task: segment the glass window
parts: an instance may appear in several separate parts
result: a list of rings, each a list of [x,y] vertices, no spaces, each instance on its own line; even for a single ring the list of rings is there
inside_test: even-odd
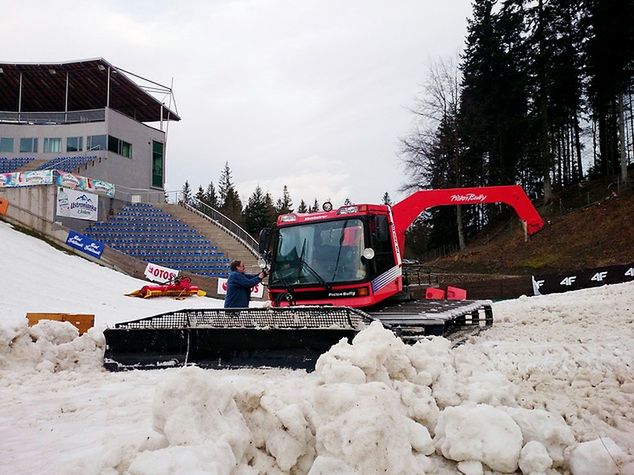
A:
[[[392,247],[392,241],[389,229],[388,220],[386,215],[378,215],[369,221],[370,229],[370,237],[371,245],[375,252],[375,256],[372,262],[375,267],[374,272],[380,274],[388,270],[395,265],[394,257]]]
[[[321,284],[358,281],[364,279],[367,274],[366,262],[361,258],[365,243],[363,222],[359,219],[354,218],[327,222],[284,227],[280,229],[273,271],[270,278],[271,285]]]
[[[13,148],[14,142],[13,138],[1,137],[0,138],[0,152],[8,152],[12,153],[13,152]]]
[[[20,138],[20,153],[37,153],[38,149],[38,138]]]
[[[115,153],[118,153],[119,147],[119,139],[113,136],[108,136],[108,151]]]
[[[43,152],[46,153],[60,153],[61,151],[61,138],[44,138]]]
[[[67,146],[66,151],[69,152],[76,152],[83,151],[83,137],[68,137],[67,140]]]
[[[131,158],[132,152],[132,145],[124,141],[113,136],[108,136],[108,150],[119,155],[121,155],[127,158]]]
[[[160,142],[153,141],[152,148],[152,181],[151,186],[161,188],[163,187],[163,180],[164,158],[164,144]]]
[[[132,145],[129,143],[122,140],[120,140],[119,149],[119,154],[127,158],[132,158]]]
[[[106,150],[106,135],[96,135],[92,136],[87,136],[87,151],[102,150]]]

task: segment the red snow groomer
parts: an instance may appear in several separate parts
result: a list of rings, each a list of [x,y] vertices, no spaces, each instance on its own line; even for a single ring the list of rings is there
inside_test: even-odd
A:
[[[191,284],[191,279],[188,277],[176,277],[173,281],[163,284],[148,285],[144,286],[140,289],[125,295],[147,298],[162,296],[170,296],[178,298],[192,295],[205,296],[206,292],[202,290],[197,286]]]
[[[409,344],[429,335],[455,335],[491,325],[493,319],[491,301],[467,301],[415,300],[403,280],[402,261],[406,230],[423,211],[436,206],[505,203],[517,212],[529,236],[543,228],[543,221],[521,187],[513,185],[476,188],[421,190],[392,206],[364,204],[338,207],[324,206],[324,211],[310,214],[292,213],[279,216],[275,230],[263,230],[260,236],[260,251],[264,266],[270,268],[268,284],[271,308],[217,309],[182,310],[119,324],[105,332],[107,345],[105,359],[108,369],[124,369],[134,367],[161,367],[167,364],[179,365],[193,363],[208,367],[273,366],[312,368],[319,355],[343,338],[351,339],[371,322],[378,321]]]

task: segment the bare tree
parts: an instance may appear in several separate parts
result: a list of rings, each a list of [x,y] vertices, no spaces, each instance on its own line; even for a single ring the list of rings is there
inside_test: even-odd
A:
[[[401,139],[401,158],[409,179],[401,188],[402,192],[432,187],[459,187],[463,185],[462,157],[458,127],[458,116],[460,96],[460,75],[456,59],[446,61],[440,60],[432,64],[429,69],[427,80],[412,112],[417,116],[417,123],[414,131],[407,136]],[[457,221],[458,238],[460,249],[465,249],[464,228],[461,209],[458,205],[456,217]]]

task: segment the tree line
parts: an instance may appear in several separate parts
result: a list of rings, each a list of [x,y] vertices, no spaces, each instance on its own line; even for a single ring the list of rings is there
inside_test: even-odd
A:
[[[216,187],[212,181],[205,187],[199,186],[198,190],[194,193],[187,179],[182,188],[182,199],[203,213],[211,216],[214,210],[218,211],[239,225],[256,238],[262,228],[273,225],[277,219],[278,215],[295,212],[300,213],[313,213],[321,211],[321,206],[316,197],[310,206],[303,198],[295,209],[287,185],[283,186],[281,198],[274,200],[270,192],[264,190],[258,185],[248,199],[246,206],[242,203],[239,193],[234,183],[233,174],[227,161],[222,170]],[[389,193],[385,192],[382,199],[385,204],[391,204]],[[354,204],[348,197],[343,205]]]
[[[414,189],[520,184],[532,198],[546,204],[552,201],[556,190],[589,178],[598,178],[610,182],[627,180],[627,167],[634,153],[633,140],[634,0],[473,0],[464,49],[457,61],[440,61],[431,67],[423,92],[412,110],[418,119],[416,129],[401,139],[401,156],[409,178],[402,190]],[[417,222],[411,233],[419,252],[449,244],[464,248],[466,240],[487,225],[508,218],[509,210],[504,206],[482,205],[466,207],[444,207],[433,209]]]

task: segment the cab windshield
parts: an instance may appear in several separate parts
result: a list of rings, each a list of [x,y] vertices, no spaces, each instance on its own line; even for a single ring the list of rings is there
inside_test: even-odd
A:
[[[270,285],[297,285],[312,284],[323,285],[334,283],[357,281],[365,278],[367,274],[366,263],[361,258],[365,243],[363,220],[355,218],[335,221],[306,224],[281,228],[279,234],[272,270],[269,281]]]

